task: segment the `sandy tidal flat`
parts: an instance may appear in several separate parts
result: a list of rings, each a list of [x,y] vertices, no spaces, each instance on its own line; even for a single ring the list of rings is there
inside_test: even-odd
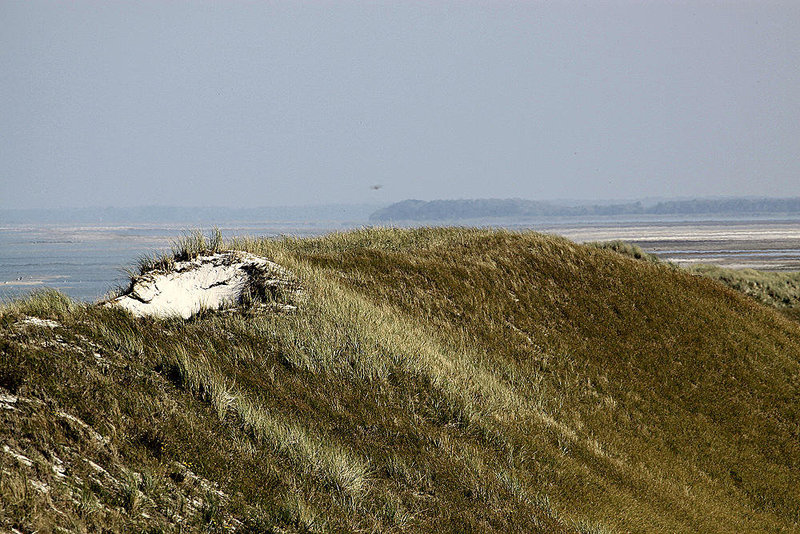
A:
[[[800,271],[800,221],[770,222],[746,222],[707,222],[626,224],[622,223],[590,226],[570,225],[536,229],[549,233],[556,233],[578,242],[621,240],[636,244],[664,260],[680,264],[708,263],[730,268],[750,268],[762,270],[785,271]]]

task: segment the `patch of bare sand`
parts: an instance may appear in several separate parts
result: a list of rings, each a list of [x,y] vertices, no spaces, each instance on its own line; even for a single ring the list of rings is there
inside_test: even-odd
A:
[[[204,309],[221,309],[238,306],[247,299],[259,295],[274,294],[281,289],[296,293],[298,289],[290,272],[281,266],[265,258],[239,251],[228,251],[209,255],[203,255],[188,261],[175,262],[169,271],[153,270],[134,279],[129,292],[112,300],[109,304],[121,306],[137,316],[153,316],[162,318],[176,316],[186,319]]]

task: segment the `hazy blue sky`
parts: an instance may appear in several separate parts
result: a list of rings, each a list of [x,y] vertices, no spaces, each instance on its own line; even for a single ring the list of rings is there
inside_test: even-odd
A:
[[[732,195],[800,196],[800,2],[731,1],[517,2],[38,2],[2,0],[0,14],[0,207],[175,205],[256,206],[446,198],[502,197],[607,199],[653,196]]]

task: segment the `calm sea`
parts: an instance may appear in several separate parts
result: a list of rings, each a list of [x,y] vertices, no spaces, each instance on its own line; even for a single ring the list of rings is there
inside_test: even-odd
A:
[[[126,268],[133,266],[141,256],[169,250],[174,240],[195,227],[181,224],[97,225],[86,224],[6,225],[0,224],[0,301],[6,301],[45,287],[57,288],[75,299],[92,302],[127,281]],[[542,232],[558,234],[579,242],[618,239],[635,243],[667,260],[682,264],[702,262],[737,268],[754,268],[772,270],[800,270],[800,217],[747,220],[728,219],[707,220],[661,219],[597,220],[587,221],[565,219],[510,222],[502,225],[514,229],[530,228]],[[326,223],[241,222],[218,225],[224,236],[310,236],[362,226],[364,222],[337,222]],[[486,221],[470,221],[469,224],[486,225]]]

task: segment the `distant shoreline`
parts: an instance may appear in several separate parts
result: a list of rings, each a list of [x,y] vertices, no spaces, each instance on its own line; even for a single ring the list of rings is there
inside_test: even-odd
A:
[[[666,200],[648,204],[642,201],[611,204],[594,204],[570,205],[521,199],[488,199],[441,200],[425,201],[411,199],[398,202],[374,212],[369,217],[372,222],[412,221],[416,222],[437,221],[458,221],[468,219],[488,218],[497,219],[572,216],[577,217],[618,216],[725,215],[737,217],[772,214],[800,215],[800,198],[745,198]]]
[[[207,226],[220,223],[261,221],[259,222],[322,224],[356,220],[366,222],[370,214],[386,205],[375,203],[355,203],[296,206],[279,206],[248,208],[241,208],[206,206],[189,207],[183,206],[94,207],[40,208],[0,208],[0,226],[8,224],[63,224],[67,223],[114,224],[151,224],[155,222],[160,224],[199,225]]]

